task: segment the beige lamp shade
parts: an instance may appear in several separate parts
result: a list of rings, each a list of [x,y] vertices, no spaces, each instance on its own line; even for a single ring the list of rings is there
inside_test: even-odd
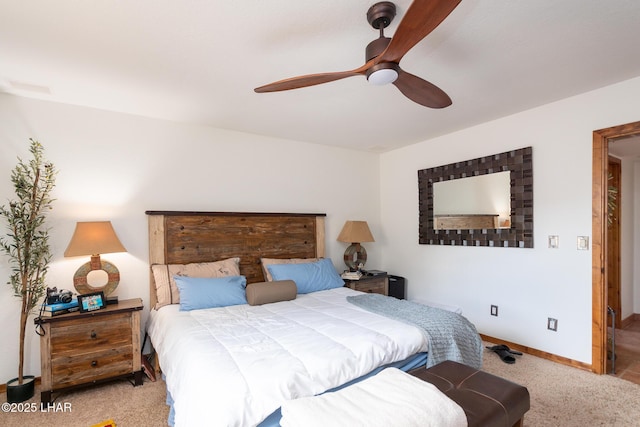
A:
[[[103,292],[106,297],[113,292],[119,284],[120,276],[118,269],[112,263],[100,259],[100,254],[122,252],[127,252],[118,238],[110,221],[100,221],[98,222],[78,222],[70,242],[64,253],[65,257],[83,256],[90,255],[92,259],[80,267],[75,273],[73,282],[75,288],[79,294],[85,294],[97,292]],[[103,286],[95,287],[88,284],[88,274],[96,270],[104,270],[107,274],[107,283]]]
[[[358,221],[348,220],[345,224],[337,239],[337,240],[341,242],[351,243],[355,243],[374,242],[375,241],[372,235],[368,225],[366,221]]]
[[[67,248],[64,253],[65,257],[81,256],[121,252],[126,252],[126,250],[118,238],[110,221],[102,221],[98,222],[78,222],[71,240]]]
[[[343,259],[350,271],[357,271],[363,267],[367,260],[367,254],[365,248],[360,244],[364,242],[373,242],[375,241],[373,237],[366,221],[359,221],[347,220],[337,239],[340,242],[352,243],[345,251]]]

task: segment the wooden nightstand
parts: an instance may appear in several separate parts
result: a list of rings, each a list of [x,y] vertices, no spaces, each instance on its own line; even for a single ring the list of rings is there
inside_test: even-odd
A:
[[[358,280],[345,280],[345,286],[358,291],[372,293],[378,293],[384,295],[388,295],[388,283],[389,285],[388,275],[384,274],[385,275],[369,276],[363,276]]]
[[[133,377],[135,386],[142,384],[140,325],[141,311],[143,307],[142,300],[138,298],[121,301],[98,311],[84,313],[76,312],[53,317],[43,317],[41,323],[44,334],[41,338],[41,399],[43,403],[51,403],[52,393],[116,378]]]

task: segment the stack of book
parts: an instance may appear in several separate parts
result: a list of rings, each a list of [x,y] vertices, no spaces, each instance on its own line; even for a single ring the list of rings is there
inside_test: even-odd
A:
[[[66,303],[45,304],[42,314],[43,317],[52,317],[72,312],[79,310],[79,306],[77,298],[73,298],[70,302]]]
[[[359,271],[346,271],[341,274],[342,279],[349,280],[358,280],[362,277],[362,273]]]

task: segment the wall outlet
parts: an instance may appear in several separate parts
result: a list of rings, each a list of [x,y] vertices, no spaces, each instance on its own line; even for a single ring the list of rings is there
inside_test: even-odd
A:
[[[547,329],[553,331],[557,331],[558,324],[558,320],[553,318],[548,318]]]
[[[498,315],[498,306],[496,305],[491,305],[491,315],[497,317]]]

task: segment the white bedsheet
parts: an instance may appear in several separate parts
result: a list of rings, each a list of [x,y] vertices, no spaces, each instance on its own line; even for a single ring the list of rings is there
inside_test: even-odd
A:
[[[255,426],[289,399],[315,395],[364,375],[381,365],[402,360],[416,353],[427,351],[426,339],[418,328],[368,312],[347,302],[346,296],[360,293],[346,287],[299,296],[295,300],[260,306],[245,305],[181,312],[178,305],[166,306],[151,313],[148,331],[166,378],[167,387],[174,400],[175,426]]]

